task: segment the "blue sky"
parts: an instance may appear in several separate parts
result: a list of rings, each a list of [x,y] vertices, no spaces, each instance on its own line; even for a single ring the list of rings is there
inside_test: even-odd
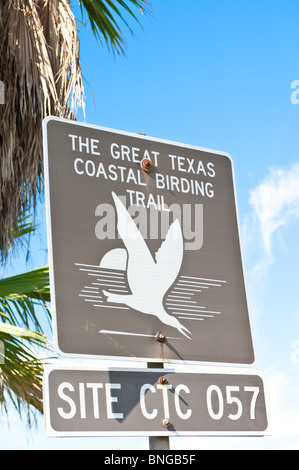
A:
[[[134,27],[135,35],[127,34],[126,57],[115,58],[93,37],[89,28],[79,24],[82,66],[85,79],[86,109],[86,122],[123,131],[142,132],[150,136],[230,153],[234,162],[245,269],[257,359],[254,370],[266,372],[269,394],[270,416],[272,420],[272,436],[261,438],[171,438],[171,449],[233,448],[244,449],[299,449],[298,419],[299,357],[298,239],[299,235],[299,106],[291,96],[294,91],[291,87],[293,81],[299,79],[299,4],[294,0],[239,1],[235,0],[152,0],[153,16],[141,18],[144,30]],[[51,448],[138,449],[147,448],[147,438],[104,438],[64,439],[46,438],[42,419],[37,430],[29,434],[12,412],[9,430],[4,423],[0,429],[1,435],[0,448]],[[47,263],[44,212],[42,203],[40,213],[41,228],[34,239],[34,247],[28,269]],[[15,258],[11,270],[23,270],[23,259]],[[76,16],[81,20],[77,2],[73,0]]]

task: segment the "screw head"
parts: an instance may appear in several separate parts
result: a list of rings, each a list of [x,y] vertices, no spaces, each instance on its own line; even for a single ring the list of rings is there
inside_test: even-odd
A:
[[[140,165],[143,170],[149,173],[150,171],[151,173],[152,169],[153,165],[151,160],[147,158],[144,158],[140,161]]]
[[[164,418],[162,423],[164,427],[169,427],[170,423],[170,420],[166,418]]]
[[[165,384],[167,381],[166,377],[162,376],[159,378],[159,383],[161,384]]]
[[[164,343],[166,341],[166,337],[163,333],[159,332],[157,335],[157,341],[161,343]]]

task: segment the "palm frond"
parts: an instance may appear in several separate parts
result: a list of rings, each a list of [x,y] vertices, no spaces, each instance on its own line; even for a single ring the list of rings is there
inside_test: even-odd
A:
[[[141,14],[148,13],[150,12],[151,8],[148,0],[79,0],[82,16],[85,9],[86,10],[93,32],[100,40],[103,38],[109,49],[119,54],[124,54],[125,40],[120,24],[123,23],[130,32],[133,32],[126,18],[127,17],[131,19],[141,27],[141,25],[136,14],[134,13],[134,9],[138,9]]]
[[[83,103],[84,93],[79,56],[79,44],[76,21],[72,12],[69,0],[6,0],[0,2],[0,77],[5,87],[5,104],[0,106],[0,252],[3,260],[7,255],[7,247],[13,245],[14,239],[13,231],[18,229],[18,217],[28,209],[35,208],[37,200],[43,189],[42,137],[41,126],[43,118],[49,114],[73,119],[78,108]]]
[[[45,315],[50,322],[50,312],[47,305],[50,300],[49,279],[48,265],[40,268],[6,278],[0,279],[0,408],[7,413],[11,402],[21,417],[26,413],[28,424],[32,424],[32,418],[36,417],[37,413],[42,412],[42,384],[43,362],[39,357],[41,353],[49,357],[50,344],[43,333]],[[29,215],[20,219],[20,229],[16,235],[21,238],[33,232],[35,228]]]
[[[84,90],[80,62],[79,41],[76,20],[71,8],[70,0],[1,0],[0,5],[0,79],[5,85],[5,104],[0,106],[0,257],[2,262],[7,256],[7,246],[13,246],[13,231],[18,229],[19,214],[36,207],[38,196],[43,193],[42,120],[49,115],[74,119],[80,106],[84,107]],[[148,0],[78,0],[82,12],[86,11],[94,34],[106,43],[108,47],[119,54],[124,53],[125,41],[121,26],[132,32],[129,19],[141,26],[137,13],[137,9],[142,14],[150,11]]]
[[[24,236],[29,235],[35,231],[36,227],[35,223],[32,219],[31,215],[27,215],[25,216],[21,216],[19,219],[17,230],[13,228],[13,232],[12,232],[14,240]]]
[[[8,412],[8,403],[12,403],[21,416],[26,413],[28,424],[31,424],[32,418],[36,416],[36,412],[42,412],[42,386],[43,364],[38,355],[42,353],[48,355],[51,349],[50,344],[43,333],[42,320],[45,311],[50,321],[50,314],[46,302],[50,298],[48,269],[45,267],[5,279],[0,280],[0,319],[0,343],[1,347],[0,362],[0,405],[3,412]]]
[[[12,403],[21,417],[25,411],[27,416],[28,424],[31,424],[32,418],[36,416],[36,412],[42,412],[43,408],[42,403],[42,386],[43,364],[36,356],[33,352],[33,347],[41,347],[44,351],[49,350],[49,346],[43,335],[28,330],[4,323],[0,323],[0,341],[4,352],[0,367],[0,404],[2,411],[8,413],[8,404]]]
[[[50,301],[49,276],[49,270],[48,266],[44,266],[30,271],[6,278],[0,280],[0,297],[8,297],[12,295],[24,295],[31,298],[35,298],[46,301]]]
[[[39,332],[43,331],[42,325],[45,315],[49,322],[51,318],[47,303],[50,299],[49,274],[48,266],[40,268],[17,275],[6,278],[0,280],[0,315],[4,315],[12,324],[22,325],[26,328],[34,327]]]

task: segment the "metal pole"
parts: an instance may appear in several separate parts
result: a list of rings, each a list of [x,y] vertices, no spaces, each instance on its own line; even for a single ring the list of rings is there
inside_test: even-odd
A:
[[[170,448],[169,440],[169,436],[149,436],[149,449],[152,450],[169,450]],[[147,364],[147,368],[159,368],[163,369],[164,367],[163,361],[162,363],[158,363],[148,362]]]

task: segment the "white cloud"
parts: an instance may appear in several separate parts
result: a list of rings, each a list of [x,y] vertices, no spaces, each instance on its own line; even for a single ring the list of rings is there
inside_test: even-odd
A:
[[[268,375],[268,384],[269,413],[272,425],[272,438],[278,443],[280,443],[281,448],[298,448],[299,437],[298,430],[298,426],[299,414],[296,390],[298,386],[297,376],[298,370],[296,367],[290,367],[289,369],[281,370]]]
[[[273,235],[279,228],[288,225],[293,217],[299,218],[299,162],[288,169],[271,168],[269,173],[262,183],[250,190],[250,197],[249,201],[253,210],[252,214],[254,222],[257,223],[260,230],[263,243],[267,256],[272,257],[271,244]]]

